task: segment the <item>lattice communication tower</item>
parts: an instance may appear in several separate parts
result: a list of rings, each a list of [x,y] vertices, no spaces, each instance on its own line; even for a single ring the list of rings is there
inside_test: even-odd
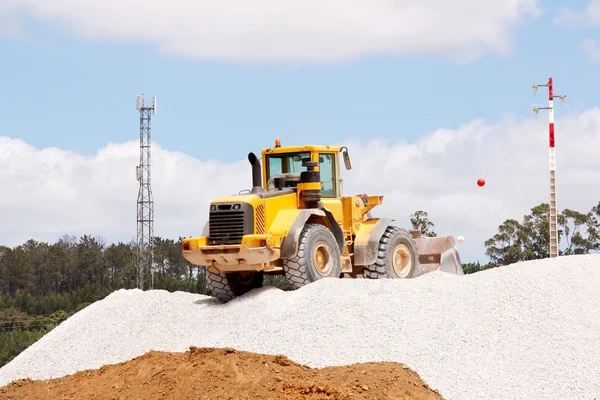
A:
[[[137,240],[136,257],[137,285],[139,289],[144,289],[146,277],[152,273],[153,257],[153,247],[154,205],[151,186],[151,115],[156,113],[156,97],[154,97],[152,106],[145,106],[144,101],[143,94],[137,96],[136,108],[140,113],[140,159],[139,164],[136,168],[136,176],[139,183],[139,189],[137,203]]]

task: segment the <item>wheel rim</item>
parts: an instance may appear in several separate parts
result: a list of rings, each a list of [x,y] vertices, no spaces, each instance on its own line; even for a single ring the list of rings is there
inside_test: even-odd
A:
[[[319,241],[315,247],[314,259],[317,272],[321,275],[324,276],[328,275],[331,271],[333,267],[333,261],[330,249],[327,243],[323,241]]]
[[[253,279],[253,273],[244,271],[245,272],[238,272],[237,274],[239,282],[244,285],[247,286],[251,284]]]
[[[394,270],[397,276],[404,278],[408,276],[411,270],[412,266],[412,257],[410,252],[407,246],[403,244],[398,244],[395,248],[393,252],[392,261]]]

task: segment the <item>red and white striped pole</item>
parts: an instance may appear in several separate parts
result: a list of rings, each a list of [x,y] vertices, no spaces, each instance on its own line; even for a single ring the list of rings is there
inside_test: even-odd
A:
[[[550,77],[548,81],[549,99],[549,161],[550,183],[550,212],[549,216],[550,220],[550,258],[558,257],[558,242],[557,219],[556,191],[555,170],[555,148],[554,125],[553,93],[552,77]]]
[[[559,95],[555,96],[553,93],[553,81],[551,76],[548,80],[547,84],[533,85],[534,91],[537,91],[538,87],[547,85],[549,93],[549,107],[534,107],[534,112],[537,114],[540,109],[549,109],[549,161],[550,183],[550,192],[549,217],[550,221],[549,238],[549,254],[551,258],[558,257],[559,253],[559,246],[557,222],[556,186],[555,140],[554,123],[554,98],[559,97],[563,103],[566,97],[565,95]]]

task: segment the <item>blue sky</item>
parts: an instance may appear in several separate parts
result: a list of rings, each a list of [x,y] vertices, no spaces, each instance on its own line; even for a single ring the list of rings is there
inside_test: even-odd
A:
[[[559,29],[552,22],[558,6],[567,4],[576,9],[583,9],[585,2],[541,2],[546,12],[538,19],[526,18],[516,32],[510,56],[487,55],[465,65],[435,56],[372,55],[325,65],[250,65],[242,63],[192,59],[160,53],[149,46],[98,43],[61,32],[46,23],[29,21],[27,38],[3,37],[0,41],[0,50],[3,54],[0,105],[3,111],[3,133],[9,136],[20,138],[37,147],[54,146],[90,155],[110,141],[118,142],[135,139],[139,126],[134,106],[136,93],[144,92],[148,102],[153,94],[158,97],[159,114],[154,118],[154,139],[166,148],[183,151],[198,158],[214,157],[227,162],[243,158],[248,151],[269,145],[276,137],[287,143],[315,142],[344,143],[347,136],[366,137],[375,136],[410,140],[441,127],[455,127],[476,118],[484,118],[492,122],[500,120],[506,111],[530,117],[532,103],[545,104],[544,91],[533,97],[530,84],[544,82],[552,74],[558,91],[568,88],[569,104],[574,109],[597,104],[593,90],[600,82],[596,68],[577,47],[584,36],[596,31]],[[569,113],[570,109],[558,108],[556,114]]]
[[[110,240],[128,240],[136,234],[133,219],[137,186],[132,177],[137,155],[134,141],[139,139],[139,115],[135,108],[136,94],[145,93],[147,103],[156,94],[159,113],[153,117],[153,139],[159,145],[154,172],[159,234],[170,236],[194,234],[192,224],[178,213],[184,201],[196,220],[201,220],[210,197],[243,189],[249,178],[245,155],[281,139],[284,144],[350,144],[354,168],[348,185],[354,190],[390,194],[387,212],[395,208],[407,224],[409,211],[426,208],[444,234],[477,236],[474,247],[464,246],[470,258],[482,258],[482,244],[505,218],[520,216],[547,197],[547,113],[543,110],[535,121],[531,105],[547,105],[546,88],[533,95],[532,84],[554,78],[556,92],[568,94],[564,106],[556,105],[558,147],[571,140],[573,150],[558,148],[559,182],[593,191],[585,179],[595,166],[580,167],[567,153],[586,146],[581,140],[596,140],[595,114],[584,114],[598,106],[595,90],[600,80],[592,41],[584,52],[582,41],[599,39],[600,13],[571,15],[570,27],[554,22],[568,8],[578,13],[600,1],[489,0],[487,4],[464,1],[424,0],[411,8],[408,0],[391,3],[380,0],[346,3],[330,0],[316,4],[291,1],[285,6],[270,0],[258,0],[252,9],[242,2],[212,3],[211,9],[202,8],[204,3],[179,0],[167,4],[152,0],[142,12],[137,7],[141,0],[91,2],[75,7],[67,0],[10,0],[0,6],[0,107],[2,113],[0,154],[7,154],[0,183],[17,194],[1,203],[8,215],[22,209],[24,199],[36,197],[22,182],[51,182],[63,192],[45,206],[36,204],[40,215],[18,223],[18,235],[7,223],[0,233],[0,242],[14,245],[31,236],[53,241],[64,232],[102,234]],[[460,211],[480,209],[478,216],[460,226],[448,217],[447,204],[464,204],[466,199],[478,198],[476,206],[463,206]],[[423,181],[394,192],[381,176],[372,183],[371,173],[424,176]],[[79,219],[67,223],[58,207],[83,207],[95,209],[99,222]],[[587,197],[559,194],[559,206],[580,207],[583,212],[596,202],[593,193]],[[501,181],[524,188],[530,179],[537,179],[536,189],[522,190],[520,199]],[[99,185],[119,198],[101,200],[92,183],[101,178]],[[494,174],[483,192],[473,182],[490,170]],[[208,175],[181,182],[177,176],[184,170]],[[128,177],[120,183],[107,182],[108,171]],[[259,34],[261,29],[283,32],[280,37]],[[527,176],[519,167],[533,160]],[[222,161],[222,170],[206,160]],[[526,14],[535,5],[542,12]],[[184,192],[176,199],[172,194],[174,189]],[[13,141],[18,138],[37,151]],[[468,125],[481,118],[484,125]],[[201,192],[193,181],[203,182]],[[382,164],[369,162],[374,155]],[[525,136],[523,147],[515,142]],[[387,145],[372,139],[388,139]],[[237,179],[233,171],[244,171]],[[57,147],[54,153],[42,149]]]

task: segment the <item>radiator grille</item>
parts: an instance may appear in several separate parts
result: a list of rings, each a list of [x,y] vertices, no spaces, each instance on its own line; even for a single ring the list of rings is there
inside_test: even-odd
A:
[[[232,210],[220,211],[211,211],[209,215],[209,240],[210,244],[240,244],[244,233],[244,210]]]
[[[256,233],[259,234],[265,234],[266,232],[266,217],[265,206],[262,204],[256,208]]]

